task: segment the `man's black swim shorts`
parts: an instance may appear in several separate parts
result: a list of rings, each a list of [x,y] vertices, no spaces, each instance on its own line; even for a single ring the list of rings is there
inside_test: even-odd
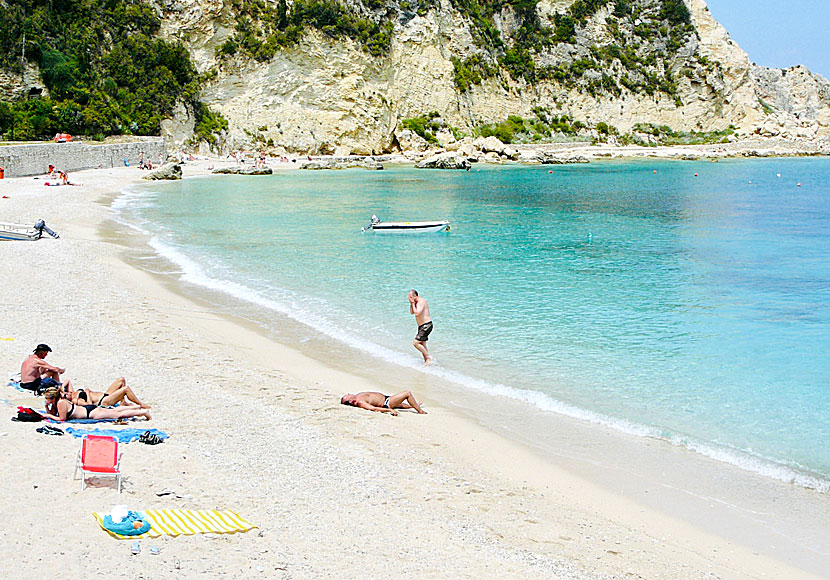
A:
[[[432,321],[430,321],[418,326],[418,331],[415,340],[421,342],[426,342],[430,333],[431,333],[433,329],[433,325]]]

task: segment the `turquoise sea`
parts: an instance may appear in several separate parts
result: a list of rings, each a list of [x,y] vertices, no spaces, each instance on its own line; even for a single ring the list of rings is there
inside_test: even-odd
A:
[[[454,382],[462,388],[525,402],[529,411],[561,413],[645,437],[654,437],[768,476],[830,493],[830,159],[816,158],[685,162],[611,161],[572,166],[476,167],[468,173],[394,167],[379,171],[280,172],[272,177],[199,178],[131,190],[114,202],[120,219],[148,233],[157,253],[175,264],[175,275],[268,312],[290,317],[314,332],[345,343],[389,364],[418,369],[420,357],[411,344],[416,326],[408,311],[407,290],[415,287],[429,301],[436,328],[428,343],[439,364],[422,371]],[[386,220],[450,219],[450,233],[394,236],[360,232],[373,213]]]

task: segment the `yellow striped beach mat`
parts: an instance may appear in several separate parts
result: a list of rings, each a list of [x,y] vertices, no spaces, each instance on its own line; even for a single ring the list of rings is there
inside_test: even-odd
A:
[[[130,539],[155,538],[164,534],[172,536],[185,535],[192,535],[204,533],[230,534],[238,532],[245,532],[258,527],[232,511],[173,509],[159,509],[157,510],[146,510],[139,512],[151,523],[151,529],[144,534],[132,536],[121,535],[106,529],[103,524],[103,519],[108,513],[93,512],[94,517],[105,531],[116,539]]]

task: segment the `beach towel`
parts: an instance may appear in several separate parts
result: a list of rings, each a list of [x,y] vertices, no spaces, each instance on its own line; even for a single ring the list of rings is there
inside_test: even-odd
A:
[[[65,423],[80,424],[103,423],[111,423],[119,421],[132,421],[140,419],[136,417],[116,419],[74,419],[66,421],[61,422],[44,416],[44,420],[53,423]]]
[[[32,391],[24,389],[20,386],[21,372],[16,372],[9,375],[9,380],[8,385],[17,390],[24,393],[33,394]]]
[[[169,435],[158,429],[137,429],[133,428],[117,429],[80,429],[71,427],[67,427],[65,431],[77,438],[81,438],[87,435],[104,436],[112,437],[120,443],[129,443],[138,440],[143,433],[149,432],[163,439],[167,439]]]
[[[125,536],[107,530],[103,522],[108,513],[93,512],[93,515],[100,525],[108,534],[117,539],[130,539],[155,538],[164,534],[172,536],[185,535],[192,535],[204,533],[230,534],[238,532],[245,532],[258,527],[229,510],[220,511],[216,510],[158,509],[138,512],[143,520],[150,522],[151,526],[149,531],[141,535]]]
[[[21,387],[19,382],[11,381],[9,381],[8,386],[9,386],[18,391],[24,393],[34,395],[33,391],[25,389]]]

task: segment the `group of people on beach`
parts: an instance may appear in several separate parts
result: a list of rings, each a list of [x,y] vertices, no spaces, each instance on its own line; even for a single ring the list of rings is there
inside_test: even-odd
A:
[[[149,156],[145,158],[145,152],[141,151],[139,154],[138,164],[138,168],[144,170],[150,170],[154,169],[159,166],[163,163],[163,158],[162,154],[159,154],[159,159],[157,165],[154,165],[150,159]]]
[[[20,387],[44,398],[47,417],[60,421],[76,419],[125,419],[135,417],[151,418],[149,411],[150,407],[139,399],[123,377],[118,378],[103,392],[81,388],[74,391],[70,380],[61,380],[66,369],[49,364],[44,359],[52,350],[48,345],[41,343],[34,350],[21,364]]]
[[[151,418],[148,406],[139,399],[123,377],[118,378],[102,392],[82,388],[74,390],[70,380],[61,380],[66,369],[47,363],[45,359],[52,350],[47,344],[40,343],[22,363],[20,374],[20,387],[44,397],[47,418],[62,421],[77,419],[123,419],[137,417]],[[341,404],[398,416],[398,409],[412,409],[421,414],[426,414],[412,392],[407,390],[389,396],[379,392],[347,393],[341,397]],[[413,289],[408,294],[411,314],[416,317],[417,333],[412,344],[424,358],[424,365],[430,365],[434,360],[427,350],[427,342],[433,326],[427,301]]]
[[[347,393],[341,397],[340,404],[357,407],[376,412],[389,413],[395,416],[399,415],[396,409],[413,409],[420,414],[426,414],[410,390],[406,390],[394,395],[388,395],[378,392],[363,392],[355,394]],[[413,288],[408,294],[410,313],[415,316],[417,327],[417,333],[413,341],[413,345],[423,357],[425,366],[433,363],[434,359],[428,352],[427,344],[428,338],[433,329],[433,325],[427,301]]]
[[[63,185],[76,185],[69,181],[68,172],[57,169],[54,164],[49,164],[47,169],[46,176],[51,179],[59,181],[50,182],[48,181],[44,184],[48,186]]]

